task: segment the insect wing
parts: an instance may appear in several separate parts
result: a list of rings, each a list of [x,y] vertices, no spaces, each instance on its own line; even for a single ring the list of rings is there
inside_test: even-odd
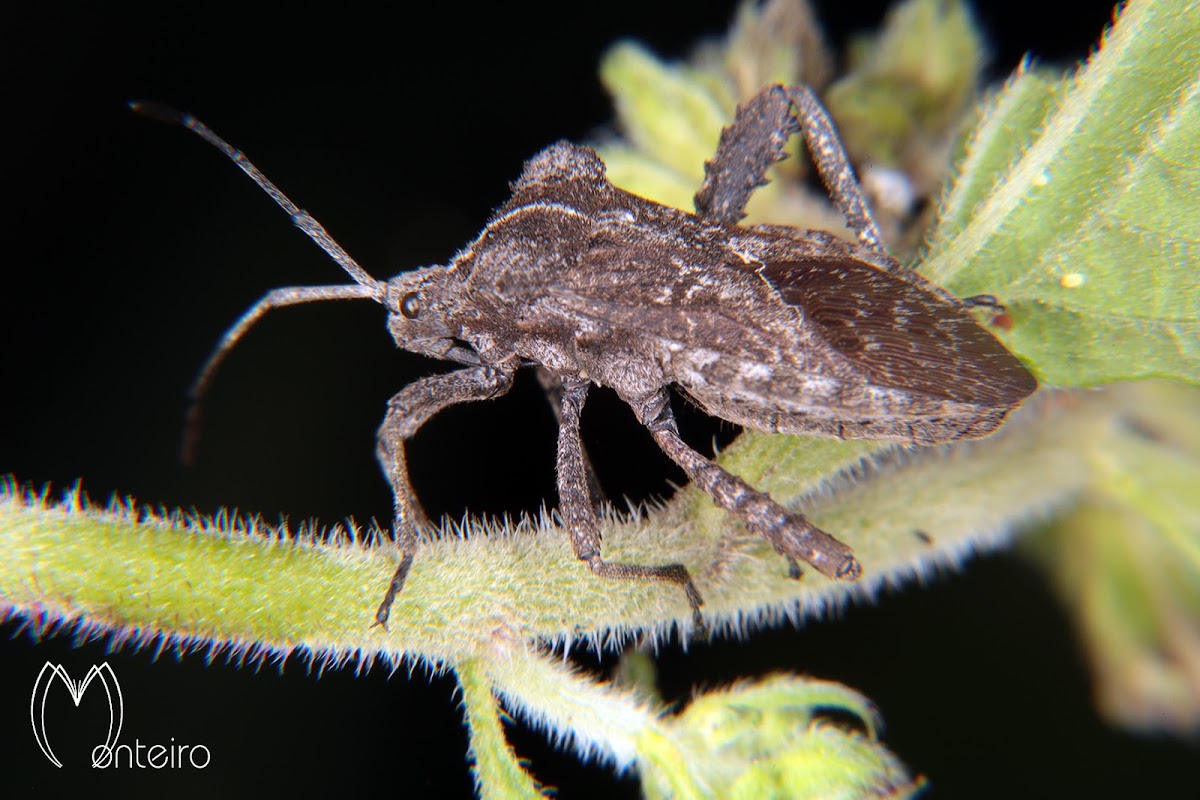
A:
[[[567,313],[593,321],[619,335],[624,332],[643,338],[652,338],[690,349],[701,349],[725,356],[768,363],[778,362],[788,347],[779,341],[779,330],[762,325],[755,313],[771,302],[771,292],[757,276],[743,268],[716,263],[677,263],[652,248],[601,248],[588,253],[578,269],[560,277],[548,293],[548,300]]]
[[[946,298],[923,279],[909,271],[901,275],[851,258],[805,262],[767,263],[757,271],[784,302],[796,308],[806,322],[814,325],[838,354],[851,362],[877,385],[965,403],[1004,407],[1018,402],[1036,390],[1036,380],[1011,353],[963,309]]]

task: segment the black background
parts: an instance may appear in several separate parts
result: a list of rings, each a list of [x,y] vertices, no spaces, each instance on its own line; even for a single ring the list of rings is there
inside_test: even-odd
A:
[[[270,287],[338,282],[342,274],[236,169],[195,138],[128,113],[125,101],[145,97],[191,110],[245,151],[377,276],[443,261],[475,234],[527,157],[555,138],[587,138],[612,118],[594,70],[603,48],[622,36],[637,37],[665,56],[681,57],[698,37],[722,34],[735,5],[615,0],[606,4],[421,4],[389,13],[291,4],[267,13],[218,4],[12,6],[0,31],[0,105],[3,109],[0,319],[4,346],[0,470],[37,485],[82,485],[99,501],[119,492],[149,504],[213,511],[222,506],[292,521],[389,518],[390,496],[373,459],[373,436],[388,395],[437,366],[391,347],[380,308],[365,303],[327,304],[279,312],[260,324],[229,359],[211,394],[199,462],[186,470],[176,458],[187,386],[224,328]],[[188,796],[384,791],[400,796],[469,795],[465,734],[447,677],[336,670],[317,678],[299,661],[256,669],[144,651],[107,654],[103,642],[77,648],[67,636],[35,643],[12,621],[3,628],[0,773],[11,796],[52,796],[65,790]],[[996,556],[830,621],[662,655],[663,689],[674,700],[701,686],[784,668],[842,681],[872,696],[886,716],[888,744],[943,797],[1200,797],[1200,755],[1186,743],[1128,736],[1103,726],[1091,709],[1087,674],[1071,628],[1037,574],[1016,556]],[[553,501],[554,422],[528,377],[502,401],[449,411],[429,425],[411,447],[416,485],[432,515],[531,511]],[[78,764],[58,771],[42,758],[28,732],[28,691],[43,661],[63,662],[76,677],[107,657],[126,691],[127,732],[143,741],[204,743],[214,755],[207,771],[97,774]],[[1005,76],[1028,50],[1044,63],[1067,64],[1086,55],[1113,10],[1104,0],[1054,4],[1023,1],[979,3],[979,17],[991,37],[993,77]],[[585,417],[585,434],[610,495],[664,495],[677,475],[613,398],[597,392]],[[570,797],[636,794],[636,783],[552,750],[540,735],[516,726],[511,738],[541,779]],[[879,23],[885,3],[818,3],[834,44]],[[706,441],[718,428],[691,420],[692,441]]]

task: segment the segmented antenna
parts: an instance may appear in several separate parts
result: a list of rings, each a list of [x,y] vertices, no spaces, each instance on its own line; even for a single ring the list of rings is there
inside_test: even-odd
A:
[[[211,384],[216,371],[228,352],[247,331],[269,310],[309,302],[346,299],[372,299],[383,303],[387,285],[371,276],[332,238],[321,224],[306,211],[297,206],[247,158],[243,152],[233,147],[193,116],[158,103],[131,100],[129,107],[136,112],[165,123],[180,125],[195,133],[222,152],[240,168],[289,215],[293,223],[319,246],[356,282],[352,285],[339,285],[278,288],[267,293],[247,311],[229,328],[205,363],[190,389],[190,405],[186,417],[182,455],[183,461],[189,464],[193,462],[200,429],[202,400]]]

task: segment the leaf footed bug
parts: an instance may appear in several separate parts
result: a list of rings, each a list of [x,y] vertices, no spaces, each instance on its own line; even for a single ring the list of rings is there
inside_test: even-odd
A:
[[[377,455],[394,494],[394,533],[401,559],[375,617],[384,626],[416,554],[419,530],[429,524],[410,483],[404,443],[438,411],[456,404],[498,397],[509,390],[518,367],[537,366],[559,383],[554,392],[560,424],[557,458],[560,511],[576,556],[603,578],[665,580],[682,586],[699,628],[701,597],[684,564],[644,565],[604,561],[580,433],[580,415],[591,383],[610,387],[628,404],[662,450],[704,491],[789,560],[806,562],[831,579],[855,580],[863,571],[851,548],[693,450],[679,436],[669,396],[672,385],[710,414],[752,429],[785,433],[930,444],[987,436],[1037,387],[1033,375],[965,310],[971,304],[995,304],[994,297],[956,299],[888,256],[832,122],[807,87],[771,86],[740,107],[733,124],[724,129],[691,214],[641,198],[609,184],[595,151],[560,141],[528,160],[507,202],[495,211],[484,230],[446,265],[409,271],[383,283],[367,274],[310,215],[298,208],[243,156],[192,116],[153,104],[134,103],[134,110],[191,129],[230,157],[355,280],[353,285],[276,288],[257,302],[225,334],[193,385],[193,402],[200,398],[227,352],[263,314],[274,308],[321,300],[369,298],[387,307],[390,332],[399,348],[461,364],[463,369],[418,380],[392,397],[378,435]],[[781,226],[738,227],[747,201],[792,134],[801,131],[831,197],[859,239],[853,244],[830,234]]]

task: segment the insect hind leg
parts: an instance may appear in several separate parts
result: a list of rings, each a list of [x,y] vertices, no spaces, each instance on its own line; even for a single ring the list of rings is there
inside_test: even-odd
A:
[[[836,206],[861,243],[887,258],[880,232],[867,204],[835,125],[826,110],[808,86],[785,87],[777,86],[764,91],[773,91],[786,97],[798,114],[805,141],[820,176]]]
[[[716,504],[734,514],[752,531],[768,540],[777,552],[786,557],[791,565],[800,560],[807,562],[823,574],[834,579],[855,580],[862,575],[862,568],[851,548],[814,525],[801,514],[789,511],[769,497],[695,451],[681,439],[672,409],[668,389],[662,388],[642,403],[630,403],[661,449],[685,471],[693,483],[710,495]]]
[[[717,151],[712,160],[705,163],[705,182],[694,198],[696,212],[700,217],[735,226],[745,215],[745,209],[753,190],[767,183],[766,172],[773,165],[786,157],[785,147],[792,134],[800,130],[790,110],[790,101],[774,87],[760,92],[738,108],[733,123],[722,130]]]
[[[588,490],[585,462],[580,435],[580,419],[589,384],[583,381],[564,381],[561,395],[560,428],[557,458],[558,486],[560,497],[560,511],[575,553],[598,576],[613,579],[635,579],[667,581],[682,586],[692,611],[695,625],[699,632],[706,627],[700,610],[703,601],[685,565],[679,563],[655,566],[605,561],[601,555],[601,540],[597,518]]]
[[[705,182],[695,197],[696,213],[702,217],[732,225],[745,216],[745,207],[753,191],[766,183],[766,172],[772,165],[786,157],[785,147],[791,135],[801,131],[819,174],[834,203],[861,242],[883,256],[887,256],[878,227],[870,211],[832,119],[809,87],[775,85],[764,89],[738,108],[734,122],[723,129],[716,154],[705,166]]]

